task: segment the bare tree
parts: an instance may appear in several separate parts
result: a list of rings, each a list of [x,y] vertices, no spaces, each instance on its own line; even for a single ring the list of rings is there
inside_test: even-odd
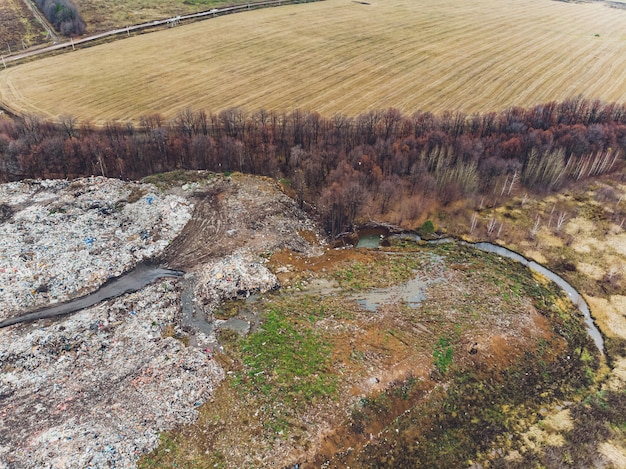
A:
[[[478,217],[476,213],[473,213],[472,216],[470,224],[470,234],[472,234],[476,228]]]
[[[194,113],[191,108],[187,107],[177,114],[175,121],[178,128],[181,134],[185,135],[190,138],[196,133],[197,128],[196,117]]]
[[[76,134],[77,120],[76,118],[70,115],[63,115],[59,117],[60,123],[63,128],[69,139],[71,139],[77,136]]]
[[[563,211],[561,211],[558,216],[556,223],[556,231],[560,231],[560,230],[565,222],[568,218],[568,216],[567,212]]]
[[[530,234],[531,238],[534,239],[540,227],[540,219],[539,215],[537,215],[532,228],[531,227]]]
[[[386,179],[380,184],[379,191],[381,198],[381,213],[387,213],[389,206],[393,199],[395,199],[400,191],[399,180],[395,179]]]
[[[516,169],[511,180],[507,194],[509,197],[513,188],[513,187],[518,180],[519,179],[517,170]]]
[[[497,225],[497,221],[495,217],[493,217],[488,221],[487,226],[487,232],[488,236],[491,236]]]
[[[524,194],[521,201],[521,206],[524,207],[528,200],[528,195],[529,194],[525,193]]]

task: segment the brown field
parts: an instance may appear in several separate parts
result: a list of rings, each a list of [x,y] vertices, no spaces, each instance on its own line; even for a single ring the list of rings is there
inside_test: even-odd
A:
[[[104,2],[100,0],[74,0],[81,14],[87,25],[87,33],[91,34],[126,26],[166,18],[172,16],[189,14],[210,9],[218,6],[244,3],[243,0],[126,0],[108,0]]]
[[[46,32],[41,25],[26,6],[23,0],[0,0],[0,54],[7,55],[10,51],[15,52],[18,48],[22,50],[22,38],[28,47],[46,42]]]
[[[516,105],[525,106],[577,96],[622,102],[626,100],[626,12],[595,3],[578,4],[540,0],[478,0],[474,2],[410,0],[373,0],[367,5],[345,0],[328,0],[323,2],[266,9],[220,18],[149,34],[20,65],[0,72],[0,101],[8,108],[20,113],[35,113],[52,118],[66,113],[99,123],[109,120],[134,120],[143,115],[158,112],[170,117],[186,107],[214,112],[230,107],[287,111],[299,108],[330,115],[337,113],[355,115],[376,108],[395,108],[408,113],[421,109],[437,112],[446,110],[493,111]]]

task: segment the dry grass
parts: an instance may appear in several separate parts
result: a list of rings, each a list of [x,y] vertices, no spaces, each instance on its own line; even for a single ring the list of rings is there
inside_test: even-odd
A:
[[[518,421],[518,415],[534,420],[536,396],[520,407],[518,400],[498,400],[493,396],[478,404],[476,398],[496,389],[514,368],[517,374],[507,390],[520,386],[521,396],[527,391],[519,366],[530,360],[540,369],[565,354],[565,341],[555,330],[563,331],[557,317],[569,315],[573,306],[549,289],[538,288],[528,269],[497,257],[450,246],[440,246],[433,251],[411,246],[392,254],[360,249],[326,250],[322,256],[311,258],[285,250],[271,255],[271,269],[291,272],[286,279],[291,286],[252,305],[238,302],[239,314],[249,307],[263,318],[263,326],[246,339],[221,331],[224,353],[215,357],[225,367],[226,378],[209,403],[200,407],[198,422],[161,435],[158,449],[140,459],[139,468],[176,467],[292,467],[298,462],[302,468],[320,467],[322,458],[338,457],[340,452],[356,454],[387,439],[401,443],[404,431],[415,431],[426,441],[429,417],[407,423],[409,430],[398,423],[405,415],[421,415],[419,404],[430,399],[436,416],[463,405],[438,408],[435,387],[442,383],[453,388],[457,373],[474,383],[462,389],[478,388],[465,415],[491,405],[491,419]],[[363,310],[354,299],[354,293],[369,288],[372,275],[379,276],[384,284],[405,282],[407,264],[427,283],[423,304],[413,309],[397,299],[374,312]],[[315,371],[324,381],[326,392],[306,395],[316,381],[308,372],[318,349],[327,352],[323,371]],[[553,433],[570,429],[567,410],[552,417],[545,442],[561,441]],[[555,304],[551,312],[543,309],[529,294],[539,290]],[[451,351],[445,371],[436,352],[444,348],[442,340],[447,340]],[[367,467],[336,459],[324,467]],[[556,384],[571,378],[559,376],[558,368],[551,368],[555,374],[544,372]],[[303,364],[297,377],[292,376],[294,362]],[[332,284],[337,280],[338,286],[330,291],[315,285]],[[283,343],[279,355],[271,344]],[[425,464],[419,467],[456,467]],[[548,401],[549,389],[540,397]],[[459,451],[453,443],[449,451]]]
[[[171,117],[187,106],[214,112],[237,106],[251,111],[263,108],[276,110],[309,109],[328,116],[337,113],[355,115],[371,109],[394,107],[408,113],[419,109],[439,112],[444,110],[491,111],[514,105],[527,106],[550,100],[560,100],[579,95],[611,101],[626,101],[626,44],[623,28],[626,12],[597,4],[576,4],[538,0],[478,0],[474,2],[410,0],[374,0],[367,5],[345,0],[328,0],[323,2],[267,9],[210,20],[24,64],[0,73],[0,100],[13,111],[38,113],[48,117],[68,114],[98,122],[115,119],[130,120],[155,111]]]
[[[23,0],[0,0],[0,54],[4,55],[22,48],[22,39],[27,46],[43,43],[46,41],[46,32],[30,11],[26,6]]]
[[[504,226],[497,241],[557,271],[584,295],[596,324],[605,338],[606,352],[610,358],[610,368],[604,380],[598,380],[600,391],[596,404],[593,398],[567,408],[558,414],[554,412],[562,407],[546,407],[549,416],[523,434],[524,448],[511,452],[505,457],[506,462],[518,461],[511,467],[565,467],[572,464],[566,461],[575,461],[579,467],[592,467],[591,460],[603,461],[608,467],[625,467],[626,455],[622,426],[625,420],[622,411],[625,407],[616,400],[626,389],[626,355],[624,346],[626,340],[626,282],[623,273],[626,272],[626,239],[623,225],[625,215],[623,204],[626,188],[621,182],[623,175],[616,175],[578,184],[565,189],[560,193],[546,197],[519,194],[511,199],[493,201],[493,208],[483,208],[482,203],[474,205],[479,222],[471,234],[469,233],[469,216],[462,211],[433,219],[437,226],[472,239],[490,239],[483,226],[493,217]],[[566,213],[568,218],[559,230],[554,213]],[[540,219],[540,229],[532,236],[534,220]],[[564,413],[570,407],[571,420]],[[589,460],[581,461],[588,454]]]
[[[147,0],[108,0],[104,2],[100,0],[73,0],[87,24],[88,33],[103,31],[178,15],[183,15],[206,10],[226,4],[232,4],[243,3],[243,0]]]

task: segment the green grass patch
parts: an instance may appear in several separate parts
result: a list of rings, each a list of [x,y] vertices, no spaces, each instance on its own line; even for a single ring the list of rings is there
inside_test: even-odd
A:
[[[279,398],[290,405],[301,406],[315,398],[332,394],[337,387],[334,378],[327,373],[331,356],[331,346],[313,329],[294,324],[284,313],[272,309],[268,314],[265,322],[259,331],[242,340],[239,347],[245,369],[237,374],[236,382],[248,392],[270,398]]]
[[[449,338],[440,337],[437,343],[433,352],[434,364],[438,371],[442,374],[446,374],[452,363],[454,350],[452,346]]]
[[[422,256],[416,253],[402,255],[381,255],[379,258],[372,262],[365,263],[357,261],[350,263],[345,267],[334,272],[333,277],[343,289],[355,291],[373,288],[381,288],[405,282],[414,277],[417,270],[423,268],[428,261]]]

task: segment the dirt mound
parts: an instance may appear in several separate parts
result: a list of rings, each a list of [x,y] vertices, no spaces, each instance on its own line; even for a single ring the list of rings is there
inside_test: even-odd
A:
[[[182,232],[166,250],[163,257],[171,268],[189,271],[198,269],[200,265],[218,257],[222,257],[236,252],[255,255],[266,254],[285,248],[301,253],[311,254],[317,251],[300,233],[309,232],[317,233],[318,229],[297,206],[295,202],[281,191],[277,183],[270,179],[236,174],[230,177],[216,176],[209,185],[198,189],[192,196],[195,208],[191,221],[186,225]]]

